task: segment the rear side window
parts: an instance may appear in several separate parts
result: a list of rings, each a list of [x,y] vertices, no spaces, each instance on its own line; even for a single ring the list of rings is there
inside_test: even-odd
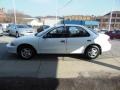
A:
[[[76,26],[69,26],[68,29],[69,37],[89,37],[90,35],[84,28]]]

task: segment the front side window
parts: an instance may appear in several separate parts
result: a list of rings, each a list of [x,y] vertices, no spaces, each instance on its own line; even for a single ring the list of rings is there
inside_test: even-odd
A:
[[[66,33],[65,32],[64,27],[59,27],[55,28],[48,33],[47,33],[46,37],[49,38],[64,38]]]
[[[75,26],[71,26],[68,28],[69,36],[70,37],[87,37],[91,35],[84,29],[85,28]]]

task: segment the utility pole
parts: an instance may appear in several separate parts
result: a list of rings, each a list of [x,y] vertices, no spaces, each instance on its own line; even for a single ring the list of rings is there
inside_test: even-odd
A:
[[[108,31],[109,30],[110,31],[111,30],[111,26],[112,16],[112,10],[110,13],[109,25]]]
[[[15,0],[12,0],[13,5],[14,17],[14,23],[16,24],[17,23],[16,18],[16,9]]]
[[[56,0],[56,23],[57,25],[58,17],[58,0]]]
[[[108,30],[110,31],[111,30],[112,18],[113,11],[115,7],[116,0],[111,0],[113,1],[112,4],[110,15],[109,21],[109,25]]]

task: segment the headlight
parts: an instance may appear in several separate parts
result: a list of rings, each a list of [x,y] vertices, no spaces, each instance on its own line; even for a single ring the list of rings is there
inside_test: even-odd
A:
[[[15,43],[11,42],[10,44],[11,46],[15,46]]]

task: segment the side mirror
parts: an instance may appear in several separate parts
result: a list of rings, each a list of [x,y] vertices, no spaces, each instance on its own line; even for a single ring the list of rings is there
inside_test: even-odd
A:
[[[46,39],[47,37],[47,35],[45,35],[44,34],[43,39]]]

